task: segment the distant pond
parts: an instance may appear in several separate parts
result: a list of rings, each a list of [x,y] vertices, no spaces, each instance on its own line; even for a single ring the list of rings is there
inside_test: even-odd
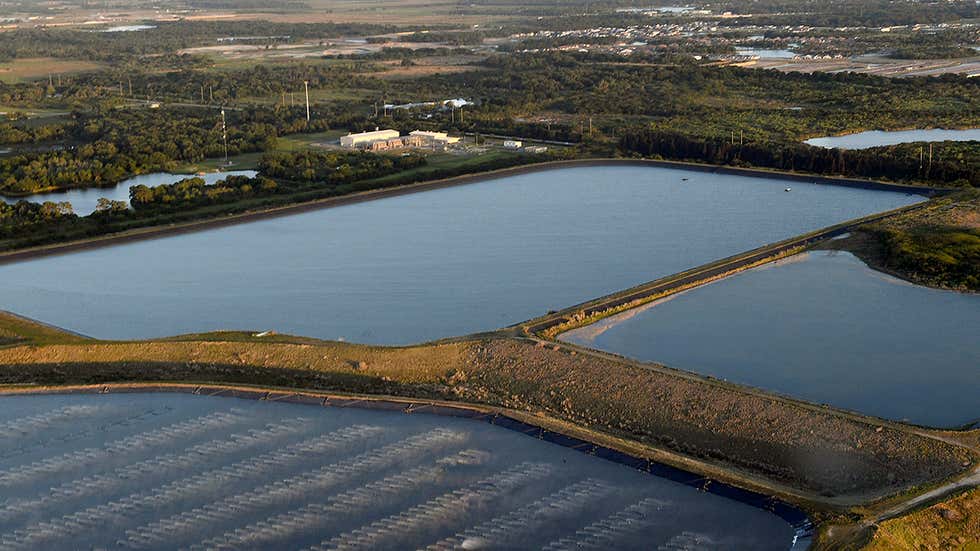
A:
[[[640,359],[881,417],[949,428],[980,419],[980,295],[937,290],[911,284],[873,270],[848,252],[815,251],[750,270],[563,334],[562,340]]]
[[[735,47],[736,53],[737,55],[746,56],[757,56],[766,59],[792,59],[799,55],[791,50],[781,49],[770,49],[746,47]]]
[[[876,130],[844,135],[813,138],[805,141],[809,145],[826,148],[855,149],[865,149],[875,147],[917,142],[966,141],[980,141],[980,128],[960,130],[939,129],[917,130],[887,131]]]
[[[67,201],[71,203],[75,213],[81,216],[85,216],[94,212],[99,199],[104,198],[129,203],[129,188],[137,185],[156,186],[173,183],[188,178],[199,177],[203,179],[210,185],[231,175],[255,176],[256,172],[251,170],[222,172],[208,173],[203,175],[162,173],[152,173],[133,177],[123,181],[113,187],[97,188],[79,188],[62,191],[36,194],[23,197],[16,197],[0,196],[3,201],[11,205],[21,200],[41,203],[47,201],[58,202]]]
[[[5,549],[374,549],[543,549],[554,551],[593,548],[632,550],[720,549],[801,550],[809,545],[800,511],[789,511],[782,518],[765,509],[576,450],[486,422],[456,417],[168,393],[97,395],[1,396],[0,403],[0,541]]]
[[[407,344],[502,327],[598,296],[846,220],[922,201],[923,196],[796,181],[786,193],[786,180],[634,165],[616,165],[553,169],[203,231],[0,265],[0,307],[91,336],[114,339],[144,338],[223,329],[274,330],[278,332],[367,343]]]

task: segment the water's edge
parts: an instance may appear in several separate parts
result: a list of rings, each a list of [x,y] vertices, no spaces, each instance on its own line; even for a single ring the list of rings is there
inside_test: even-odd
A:
[[[808,548],[815,528],[808,515],[802,510],[778,498],[761,494],[677,468],[564,434],[529,423],[487,407],[472,405],[429,402],[422,400],[399,400],[391,398],[356,397],[304,391],[267,390],[223,385],[165,384],[111,384],[99,385],[10,389],[0,389],[0,396],[39,395],[53,395],[129,393],[177,393],[267,401],[326,407],[349,408],[397,412],[408,414],[418,413],[460,418],[489,423],[583,453],[591,455],[718,496],[769,512],[789,524],[794,529],[794,538],[790,550],[802,551]]]

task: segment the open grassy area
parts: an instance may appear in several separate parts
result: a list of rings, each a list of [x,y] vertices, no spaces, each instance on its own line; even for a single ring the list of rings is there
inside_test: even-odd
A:
[[[823,246],[851,251],[870,265],[917,283],[936,287],[977,292],[980,288],[980,190],[967,190],[934,201],[926,208],[865,226],[846,239],[828,242]]]
[[[237,155],[229,157],[230,166],[226,166],[223,158],[207,159],[201,162],[183,165],[175,171],[179,173],[193,174],[200,171],[231,170],[256,170],[260,160],[267,152],[256,152]],[[339,130],[331,130],[323,132],[308,134],[295,134],[277,138],[275,152],[281,152],[294,151],[315,146],[315,144],[336,141],[347,132]]]
[[[878,528],[871,541],[864,549],[870,551],[888,551],[949,550],[980,551],[980,489],[973,489],[948,500],[905,516],[883,522]]]
[[[56,83],[58,75],[76,74],[101,69],[103,65],[89,61],[46,58],[22,58],[0,63],[0,82],[11,84],[40,79],[46,79],[52,74]]]

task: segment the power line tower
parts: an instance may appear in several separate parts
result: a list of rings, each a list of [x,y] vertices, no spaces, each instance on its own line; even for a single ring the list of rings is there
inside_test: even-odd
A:
[[[226,117],[224,107],[221,110],[222,134],[224,150],[224,162],[225,166],[228,166],[228,153],[227,138]]]
[[[305,96],[306,102],[306,118],[309,123],[310,120],[310,107],[309,100],[308,81],[304,81]]]

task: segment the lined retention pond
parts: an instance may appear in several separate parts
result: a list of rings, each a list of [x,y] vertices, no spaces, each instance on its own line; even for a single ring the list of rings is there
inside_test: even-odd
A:
[[[781,517],[743,501],[700,491],[694,474],[687,483],[658,476],[492,424],[464,418],[182,394],[137,394],[0,396],[0,547],[7,549],[172,549],[176,548],[291,549],[547,549],[792,549],[801,515],[780,505]],[[796,549],[806,547],[805,537],[796,542]]]
[[[849,253],[820,251],[802,254],[721,280],[563,334],[565,341],[696,372],[886,418],[952,428],[980,419],[980,295],[942,291],[914,285],[873,270]]]
[[[193,233],[49,257],[0,266],[0,308],[100,338],[144,338],[223,329],[264,330],[369,343],[406,344],[501,327],[563,307],[838,222],[924,200],[913,194],[794,182],[786,193],[787,181],[675,169],[622,165],[567,168],[522,174],[477,183]]]

